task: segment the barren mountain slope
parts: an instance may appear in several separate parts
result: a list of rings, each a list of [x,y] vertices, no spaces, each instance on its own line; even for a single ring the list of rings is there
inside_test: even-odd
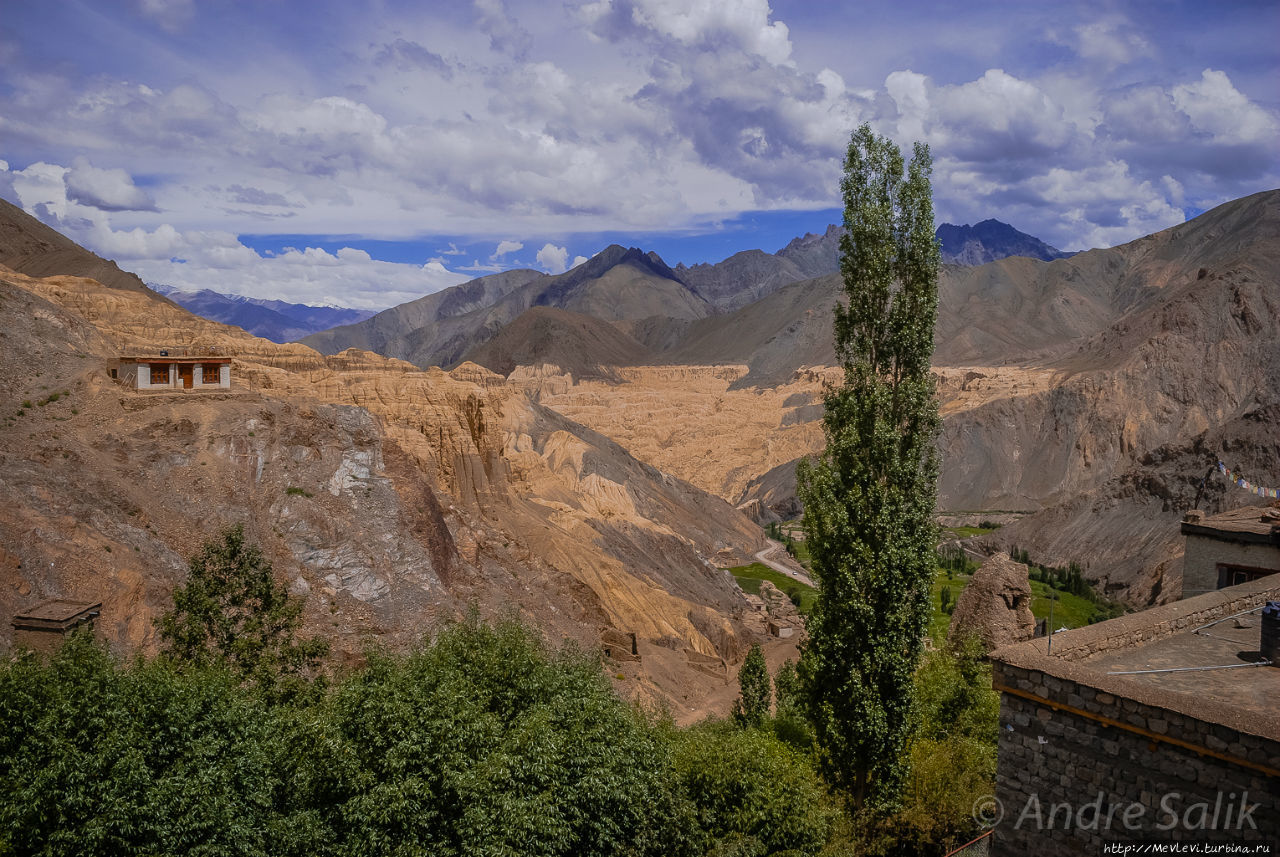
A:
[[[1049,263],[1014,258],[978,269],[945,268],[936,367],[944,419],[940,500],[944,510],[1035,510],[1066,504],[1074,510],[1157,449],[1182,446],[1201,433],[1221,426],[1226,443],[1241,413],[1276,401],[1280,383],[1280,216],[1280,193],[1270,192],[1229,203],[1181,226],[1108,251],[1096,251]],[[686,327],[686,340],[663,357],[691,362],[751,363],[752,371],[720,390],[704,392],[730,413],[744,412],[735,395],[755,396],[760,411],[747,420],[628,420],[628,409],[664,395],[648,380],[631,388],[570,388],[543,400],[617,438],[640,454],[741,504],[757,501],[781,514],[794,514],[794,460],[733,452],[741,448],[770,449],[784,412],[769,402],[830,349],[830,312],[839,284],[831,277],[789,286],[729,316],[700,320]],[[1152,597],[1154,551],[1143,550],[1138,561],[1107,572],[1107,582],[1137,603]],[[1131,538],[1121,502],[1103,551],[1121,552]],[[668,393],[685,414],[706,414],[688,383],[675,382]],[[817,397],[790,419],[818,418]],[[1078,544],[1082,565],[1099,543],[1095,538]],[[1161,550],[1177,550],[1175,526],[1167,531]],[[1091,531],[1101,539],[1110,525],[1104,518]],[[1061,543],[1053,544],[1054,558],[1066,557]],[[1132,499],[1135,515],[1148,499]],[[819,431],[804,435],[820,447]],[[987,360],[965,364],[965,355]]]
[[[653,362],[650,351],[613,325],[592,316],[546,307],[534,307],[525,312],[491,339],[467,352],[464,359],[476,363],[504,376],[510,375],[516,366],[556,365],[576,378],[615,377],[614,367]]]
[[[0,264],[20,273],[40,277],[57,274],[89,277],[116,288],[142,290],[147,288],[136,275],[120,270],[115,263],[96,256],[7,201],[0,199]]]
[[[0,595],[7,610],[41,595],[104,599],[104,623],[115,640],[149,645],[152,616],[163,608],[192,548],[223,525],[242,520],[296,589],[311,592],[307,620],[313,629],[334,637],[341,652],[356,654],[368,635],[405,643],[472,602],[488,613],[516,608],[550,632],[594,643],[602,626],[637,633],[645,661],[625,668],[632,691],[687,707],[715,682],[695,658],[737,660],[750,638],[736,618],[747,608],[738,589],[707,557],[740,562],[764,545],[760,530],[723,502],[635,460],[616,444],[528,400],[499,377],[470,365],[451,375],[352,350],[327,358],[302,345],[279,345],[200,319],[147,293],[115,290],[81,278],[32,279],[9,273],[2,285],[0,358],[10,373],[0,402],[4,517],[0,522],[8,584]],[[160,344],[173,348],[219,346],[237,354],[232,393],[141,393],[126,390],[106,377],[111,356]]]
[[[689,267],[678,265],[674,270],[679,278],[720,312],[731,311],[742,307],[785,285],[807,278],[799,266],[784,257],[759,250],[748,250],[736,254],[716,264],[699,264]]]
[[[545,279],[545,275],[526,269],[517,269],[482,277],[386,310],[362,322],[340,326],[306,337],[305,343],[327,355],[353,347],[377,352],[389,356],[400,356],[398,342],[407,332],[424,327],[432,327],[447,319],[459,318],[491,306],[506,295],[538,279]]]
[[[302,340],[326,353],[334,353],[348,347],[363,347],[422,366],[456,366],[470,349],[478,348],[532,307],[550,307],[586,314],[602,320],[638,320],[657,315],[685,319],[701,318],[711,311],[710,306],[676,278],[674,273],[654,254],[612,245],[585,263],[554,278],[525,271],[526,281],[497,295],[488,293],[488,283],[501,275],[474,281],[387,311],[357,325],[336,328]],[[470,293],[475,290],[475,298],[460,302],[459,298]],[[504,286],[520,281],[516,277]]]
[[[1211,514],[1267,501],[1233,485],[1210,469],[1221,458],[1267,487],[1280,485],[1280,402],[1267,405],[1247,406],[1243,412],[1196,436],[1154,449],[1099,487],[999,530],[991,540],[1004,548],[1015,546],[1027,549],[1037,561],[1061,565],[1076,561],[1109,593],[1142,603],[1176,599],[1181,592],[1183,537],[1178,523],[1187,509],[1198,508]]]

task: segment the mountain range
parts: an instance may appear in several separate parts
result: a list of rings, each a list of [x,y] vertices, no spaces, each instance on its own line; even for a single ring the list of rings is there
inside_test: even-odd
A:
[[[973,225],[956,225],[944,223],[936,229],[936,233],[940,241],[943,260],[950,263],[969,266],[976,266],[1013,256],[1018,256],[1047,261],[1069,257],[1073,253],[1061,251],[1032,236],[1023,233],[1009,225],[993,219],[988,219]]]
[[[1205,468],[1143,476],[1148,455],[1179,456],[1179,450],[1240,441],[1234,453],[1262,468],[1275,466],[1245,416],[1271,407],[1280,386],[1276,235],[1280,228],[1275,191],[1228,203],[1178,227],[1113,248],[1067,255],[995,222],[938,231],[975,262],[997,242],[1045,257],[1010,256],[980,265],[943,265],[934,357],[944,415],[941,501],[945,510],[1016,511],[1025,519],[1000,533],[1054,562],[1080,561],[1104,587],[1139,604],[1168,592],[1177,575],[1177,512]],[[840,230],[795,240],[779,253],[744,252],[716,265],[670,268],[652,253],[613,246],[565,276],[507,274],[500,297],[447,312],[448,292],[389,310],[365,322],[311,336],[306,342],[328,353],[355,343],[423,366],[469,360],[524,383],[545,403],[610,436],[652,462],[765,517],[795,515],[794,460],[819,448],[820,384],[824,369],[835,364],[830,318],[843,289],[834,267]],[[1075,527],[1093,537],[1072,547],[1060,529],[1040,524],[1069,510]],[[738,395],[774,401],[773,424],[762,427]],[[722,459],[726,432],[755,433],[737,458]],[[715,386],[688,393],[706,380],[689,367],[726,367]],[[627,414],[628,407],[642,407],[655,424],[646,428]],[[486,278],[459,288],[469,294],[491,289]],[[735,414],[736,423],[718,423],[718,412]],[[688,418],[677,430],[662,420]],[[677,414],[662,403],[681,400]]]
[[[331,638],[340,657],[357,659],[373,638],[398,646],[475,606],[490,615],[515,610],[551,635],[596,645],[604,634],[636,635],[637,660],[618,664],[618,689],[697,718],[732,681],[732,667],[775,617],[740,591],[722,567],[749,562],[768,545],[758,523],[796,514],[794,463],[822,448],[822,391],[840,377],[831,342],[832,307],[843,295],[839,276],[828,269],[840,230],[799,238],[777,253],[742,253],[714,266],[670,267],[650,251],[613,246],[562,276],[522,270],[482,278],[294,343],[280,344],[198,317],[10,205],[0,209],[0,537],[0,609],[11,611],[39,596],[102,600],[104,633],[124,650],[155,646],[153,619],[184,574],[184,558],[220,527],[240,521],[307,605],[308,628]],[[1258,500],[1203,474],[1221,457],[1263,484],[1280,485],[1280,254],[1280,191],[1226,203],[1186,223],[1124,245],[1047,261],[1020,256],[942,269],[934,367],[942,416],[940,511],[1011,520],[983,543],[991,552],[1017,546],[1046,564],[1078,562],[1100,588],[1135,605],[1175,598],[1180,588],[1178,519],[1195,497],[1208,513]],[[130,393],[109,376],[116,357],[160,344],[233,353],[233,391],[198,395]]]
[[[334,326],[357,323],[374,315],[374,311],[328,306],[315,306],[226,294],[211,290],[185,291],[153,284],[151,288],[199,316],[222,323],[237,326],[252,334],[279,343],[293,341]]]
[[[301,339],[326,354],[352,347],[366,348],[422,366],[452,366],[481,354],[491,367],[512,364],[497,346],[472,354],[531,307],[551,307],[610,322],[634,342],[609,345],[614,355],[621,346],[637,363],[662,361],[700,350],[693,340],[715,323],[697,324],[702,320],[725,316],[753,304],[794,283],[835,274],[839,267],[839,243],[844,229],[833,225],[821,234],[809,234],[793,240],[775,254],[749,249],[715,264],[670,267],[655,253],[614,244],[565,274],[551,276],[528,270],[509,271],[481,278],[393,308],[360,323],[340,326]],[[975,231],[964,240],[964,253],[1006,256],[1019,251],[1064,255],[1034,238],[991,219],[976,227],[940,227]],[[577,366],[591,361],[598,338],[579,343]],[[547,337],[562,357],[567,345]]]

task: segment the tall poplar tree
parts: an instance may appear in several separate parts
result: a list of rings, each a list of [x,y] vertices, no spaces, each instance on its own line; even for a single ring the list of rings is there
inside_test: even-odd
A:
[[[935,233],[930,181],[932,166],[928,147],[917,142],[908,168],[897,145],[863,125],[853,133],[847,152],[842,183],[845,229],[840,246],[845,302],[836,304],[834,329],[836,352],[844,370],[843,385],[829,389],[824,397],[826,450],[815,462],[802,461],[796,472],[807,543],[821,592],[808,621],[809,639],[801,657],[800,670],[827,777],[846,792],[855,810],[892,807],[900,790],[904,749],[913,724],[912,677],[920,657],[930,609],[929,592],[934,569],[938,413],[931,371],[940,252]]]

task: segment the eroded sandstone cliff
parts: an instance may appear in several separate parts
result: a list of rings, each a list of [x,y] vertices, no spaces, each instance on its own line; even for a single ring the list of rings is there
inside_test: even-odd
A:
[[[334,639],[341,654],[356,658],[370,639],[405,644],[474,605],[484,613],[521,613],[552,635],[594,645],[605,627],[636,633],[651,658],[617,668],[625,691],[692,708],[710,684],[693,663],[735,661],[751,640],[739,618],[748,606],[727,574],[712,564],[742,561],[765,545],[759,528],[725,502],[635,459],[616,443],[534,402],[523,390],[472,364],[447,374],[353,349],[327,357],[301,345],[279,345],[200,319],[144,290],[120,290],[77,277],[32,278],[0,271],[0,364],[3,368],[0,538],[7,570],[0,605],[9,612],[41,595],[104,600],[103,625],[117,643],[146,648],[154,644],[152,620],[185,573],[185,556],[222,526],[241,520],[296,591],[308,594],[307,624]],[[139,393],[109,379],[117,355],[212,348],[234,355],[232,391]]]

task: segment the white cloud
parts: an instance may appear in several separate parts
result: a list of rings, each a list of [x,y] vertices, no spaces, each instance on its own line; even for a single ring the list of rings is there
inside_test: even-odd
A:
[[[588,258],[581,255],[577,255],[573,260],[569,268],[572,269],[577,267],[587,262]]]
[[[760,56],[774,64],[789,62],[792,50],[788,27],[784,22],[770,22],[771,10],[766,0],[634,0],[630,3],[621,2],[597,4],[596,14],[602,14],[611,6],[629,10],[634,23],[690,46],[717,42],[726,34],[744,49]]]
[[[105,211],[156,211],[155,203],[147,193],[136,186],[130,176],[122,169],[101,169],[93,167],[85,158],[81,157],[74,160],[71,170],[66,173],[65,178],[69,198]]]
[[[504,240],[500,241],[491,257],[491,259],[496,261],[512,253],[517,252],[524,247],[523,243],[511,240]]]
[[[989,161],[1042,156],[1063,147],[1075,131],[1064,119],[1062,109],[1034,84],[1008,74],[1001,69],[990,69],[975,81],[939,89],[932,101],[930,142],[956,156],[972,161]]]
[[[153,228],[115,229],[111,223],[111,212],[71,199],[64,177],[75,171],[55,164],[37,163],[14,173],[0,160],[0,182],[8,177],[23,208],[104,257],[115,259],[147,281],[193,291],[205,288],[224,293],[279,299],[295,302],[377,309],[408,301],[470,279],[434,260],[422,266],[374,260],[364,249],[341,247],[332,253],[317,247],[289,248],[278,254],[260,255],[230,232],[217,230],[181,230],[165,222]]]
[[[1193,128],[1212,137],[1215,142],[1242,143],[1274,142],[1277,134],[1277,121],[1262,108],[1252,103],[1237,90],[1224,72],[1205,68],[1199,81],[1173,87],[1171,94],[1174,105],[1189,118]]]
[[[566,247],[560,247],[548,242],[536,253],[536,259],[539,265],[550,274],[557,274],[562,273],[568,269],[568,251]]]
[[[1132,25],[1126,18],[1112,16],[1080,24],[1073,28],[1074,46],[1081,58],[1104,63],[1110,66],[1116,66],[1128,63],[1138,57],[1152,53],[1153,47]]]

